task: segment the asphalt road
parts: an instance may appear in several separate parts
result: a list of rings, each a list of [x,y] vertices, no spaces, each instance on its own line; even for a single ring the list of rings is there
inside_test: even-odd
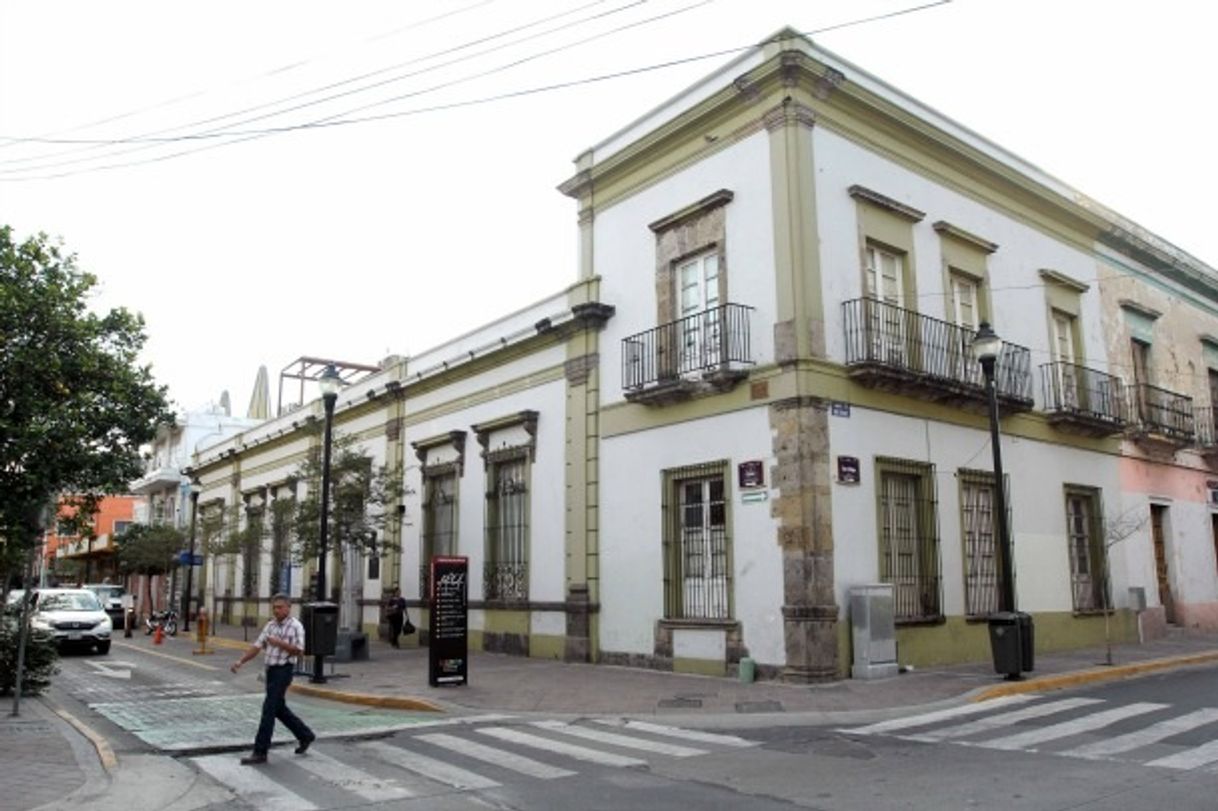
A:
[[[306,756],[294,756],[289,747],[275,747],[267,767],[240,767],[236,760],[254,732],[260,684],[227,676],[228,653],[188,663],[174,646],[154,651],[117,644],[109,657],[67,657],[56,690],[85,705],[91,721],[132,751],[177,751],[176,766],[192,769],[198,778],[200,806],[300,811],[365,807],[392,809],[668,809],[711,808],[859,810],[944,809],[1213,809],[1218,781],[1218,667],[1199,668],[1082,690],[1022,696],[908,716],[876,724],[731,728],[729,719],[713,730],[653,725],[606,717],[566,720],[507,716],[436,720],[291,698],[298,712],[312,723],[331,725]],[[198,745],[208,736],[222,733],[235,743],[213,748]]]

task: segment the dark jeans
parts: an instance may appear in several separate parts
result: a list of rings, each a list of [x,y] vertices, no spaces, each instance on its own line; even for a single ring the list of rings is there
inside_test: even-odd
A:
[[[395,614],[387,614],[387,619],[389,626],[389,640],[392,645],[398,646],[398,640],[402,632],[404,614],[399,613]]]
[[[265,696],[260,723],[254,745],[254,753],[266,755],[270,747],[276,719],[282,722],[300,742],[310,741],[315,737],[310,728],[286,706],[286,693],[292,681],[294,665],[267,666],[265,673]]]

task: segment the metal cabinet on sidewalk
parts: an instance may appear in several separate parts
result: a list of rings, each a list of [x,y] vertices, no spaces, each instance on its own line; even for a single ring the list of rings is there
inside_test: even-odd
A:
[[[334,656],[336,651],[338,618],[338,605],[331,602],[313,602],[302,605],[302,621],[306,635],[304,652],[306,656]]]

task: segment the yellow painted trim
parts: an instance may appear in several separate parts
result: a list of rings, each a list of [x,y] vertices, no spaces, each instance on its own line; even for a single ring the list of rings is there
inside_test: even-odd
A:
[[[411,409],[408,401],[406,410],[408,415],[403,419],[403,427],[409,427],[432,420],[438,419],[463,410],[514,394],[562,380],[564,376],[564,369],[562,365],[555,365],[497,385],[493,387],[476,392],[420,410]]]
[[[562,661],[565,657],[566,643],[566,636],[529,634],[529,657],[536,658]]]
[[[726,662],[718,660],[709,660],[686,658],[674,658],[672,661],[674,673],[682,673],[721,677],[726,676],[727,672]]]
[[[529,634],[531,623],[531,612],[527,610],[512,610],[488,609],[484,611],[483,633],[507,633],[525,636]]]
[[[118,759],[108,741],[100,734],[65,710],[53,706],[53,711],[90,741],[98,755],[101,766],[108,772],[114,771],[118,765]]]

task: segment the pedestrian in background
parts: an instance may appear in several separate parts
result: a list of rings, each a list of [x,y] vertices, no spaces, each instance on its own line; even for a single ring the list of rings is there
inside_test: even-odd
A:
[[[296,755],[304,754],[315,739],[315,733],[286,705],[286,693],[292,681],[296,663],[304,653],[305,633],[303,626],[291,613],[290,597],[279,592],[272,599],[273,619],[268,622],[256,640],[230,668],[232,673],[237,673],[241,666],[258,655],[259,651],[265,651],[265,694],[260,723],[255,740],[252,755],[242,758],[241,765],[253,765],[266,763],[276,720],[281,721],[297,739]]]
[[[399,638],[402,632],[406,608],[406,601],[400,594],[400,589],[395,587],[390,592],[386,604],[386,616],[389,626],[390,644],[395,647],[400,647]]]

